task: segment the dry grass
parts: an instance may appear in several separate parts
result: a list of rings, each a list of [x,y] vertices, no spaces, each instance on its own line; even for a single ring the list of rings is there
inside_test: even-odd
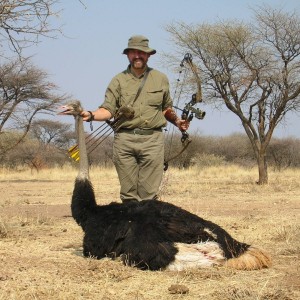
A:
[[[179,272],[158,272],[142,271],[122,265],[120,261],[86,259],[81,256],[82,232],[70,216],[70,200],[74,181],[77,171],[71,168],[45,170],[38,173],[27,171],[13,172],[0,169],[0,300],[15,299],[101,299],[105,300],[122,299],[162,299],[253,300],[295,300],[300,298],[300,274],[299,270],[300,236],[299,232],[300,170],[289,170],[279,173],[269,172],[270,183],[265,186],[256,186],[257,173],[256,169],[246,170],[233,166],[213,167],[204,170],[194,169],[183,171],[171,169],[166,173],[161,191],[161,200],[170,202],[217,223],[226,229],[236,238],[269,251],[273,258],[273,267],[257,271],[237,271],[223,267]],[[119,186],[114,170],[92,169],[91,176],[99,204],[108,203],[118,199]]]

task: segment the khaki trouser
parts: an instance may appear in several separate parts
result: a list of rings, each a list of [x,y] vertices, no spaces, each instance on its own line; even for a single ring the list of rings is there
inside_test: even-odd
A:
[[[123,132],[115,134],[113,149],[113,161],[117,171],[121,187],[120,192],[120,197],[122,201],[137,200],[139,201],[152,199],[157,195],[163,175],[164,149],[164,137],[162,132],[155,131],[150,135],[142,135]]]

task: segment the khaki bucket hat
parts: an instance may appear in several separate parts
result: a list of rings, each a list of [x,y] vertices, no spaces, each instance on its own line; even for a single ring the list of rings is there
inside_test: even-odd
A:
[[[128,41],[128,47],[124,49],[123,54],[127,54],[127,53],[129,49],[134,49],[142,51],[151,55],[155,54],[157,50],[149,48],[148,43],[149,43],[149,39],[144,36],[140,35],[136,35],[131,37],[130,37]]]

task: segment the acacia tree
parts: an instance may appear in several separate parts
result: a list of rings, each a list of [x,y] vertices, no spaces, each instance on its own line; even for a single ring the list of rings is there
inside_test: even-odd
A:
[[[73,145],[76,144],[76,136],[73,130],[71,130],[72,125],[64,123],[58,121],[43,119],[38,120],[34,121],[31,127],[30,131],[33,135],[39,142],[39,143],[45,147],[49,146],[49,145],[61,150],[65,151]]]
[[[53,26],[51,19],[59,16],[60,12],[56,7],[56,4],[60,2],[56,0],[0,0],[0,41],[2,46],[7,45],[9,50],[12,51],[21,57],[23,48],[28,47],[39,42],[41,36],[52,37],[52,38],[56,37],[56,34],[60,32],[59,26]],[[5,49],[1,49],[2,52]]]
[[[27,60],[17,61],[0,66],[0,147],[2,154],[13,148],[22,141],[26,136],[35,117],[41,113],[53,113],[57,106],[67,98],[63,95],[56,95],[55,92],[57,88],[55,85],[47,80],[47,74],[34,66]],[[5,132],[9,130],[17,132],[14,141],[7,141],[5,138]]]
[[[300,111],[300,18],[295,12],[289,13],[264,6],[255,10],[255,18],[252,24],[234,21],[222,22],[214,24],[189,25],[182,23],[177,23],[166,26],[166,30],[170,33],[178,54],[182,57],[183,53],[191,53],[201,75],[204,101],[219,106],[225,106],[238,117],[251,143],[257,161],[259,177],[258,184],[266,184],[268,180],[267,159],[266,161],[267,150],[275,128],[290,111]]]

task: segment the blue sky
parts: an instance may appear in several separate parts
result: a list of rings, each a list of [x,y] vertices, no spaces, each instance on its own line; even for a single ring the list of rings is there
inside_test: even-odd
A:
[[[128,65],[127,57],[121,54],[127,43],[129,37],[135,34],[141,34],[147,36],[150,40],[150,47],[157,49],[157,54],[149,59],[149,65],[166,73],[169,78],[176,78],[177,74],[171,74],[161,66],[161,60],[160,53],[171,51],[172,46],[169,40],[169,34],[164,30],[164,26],[174,21],[181,21],[188,23],[216,22],[220,20],[237,19],[251,21],[252,14],[251,7],[265,3],[289,11],[295,10],[300,14],[300,0],[294,0],[204,0],[160,0],[145,1],[129,0],[125,1],[119,0],[69,0],[60,2],[63,9],[60,19],[56,20],[59,24],[63,24],[64,36],[60,36],[56,39],[43,39],[39,45],[30,48],[28,54],[33,55],[33,62],[48,73],[52,81],[59,86],[61,91],[68,94],[80,100],[86,109],[93,110],[102,102],[106,88],[112,77],[124,69]],[[227,135],[237,132],[244,132],[237,117],[233,114],[226,111],[215,111],[204,105],[199,108],[207,112],[206,116],[203,121],[193,120],[192,130],[197,130],[204,135]],[[285,137],[289,136],[300,137],[300,115],[288,115],[285,124],[277,128],[274,134],[279,137]],[[174,92],[171,88],[171,96]]]

